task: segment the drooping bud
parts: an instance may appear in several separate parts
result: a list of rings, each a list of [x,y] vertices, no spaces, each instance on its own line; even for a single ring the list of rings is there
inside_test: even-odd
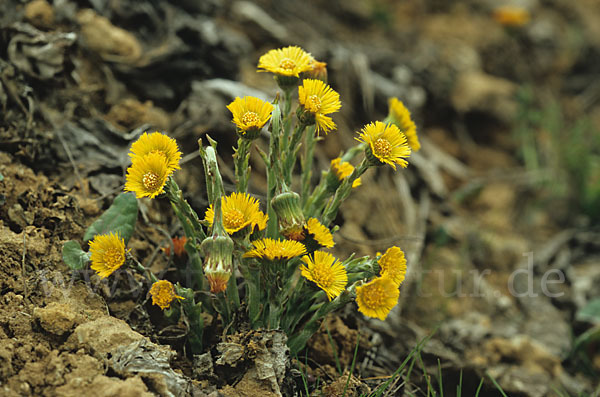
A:
[[[276,214],[277,214],[280,232],[283,235],[287,238],[298,241],[304,239],[304,233],[305,219],[300,204],[300,196],[296,193],[291,191],[287,191],[277,195],[272,199],[271,203]]]
[[[217,293],[225,291],[233,270],[232,259],[234,244],[231,238],[226,235],[213,235],[205,239],[201,244],[201,249],[204,255],[204,274],[209,282],[212,293]]]

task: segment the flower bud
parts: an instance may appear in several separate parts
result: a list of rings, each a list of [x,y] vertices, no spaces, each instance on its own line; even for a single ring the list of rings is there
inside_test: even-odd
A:
[[[272,206],[277,215],[281,234],[290,239],[298,241],[304,239],[304,233],[305,219],[300,204],[300,196],[294,192],[288,191],[279,194],[272,199]]]
[[[214,235],[205,239],[201,244],[201,249],[204,254],[204,273],[210,285],[211,293],[218,293],[226,290],[228,281],[231,276],[233,270],[232,261],[232,256],[234,245],[233,241],[228,236]]]

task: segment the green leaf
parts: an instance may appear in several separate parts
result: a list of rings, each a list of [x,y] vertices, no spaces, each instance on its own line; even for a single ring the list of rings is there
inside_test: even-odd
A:
[[[87,264],[90,260],[90,254],[82,250],[80,246],[79,242],[72,240],[66,242],[63,246],[62,253],[64,262],[68,265],[70,269],[75,270],[80,270],[85,268]]]
[[[0,181],[3,181],[4,180],[4,176],[0,173]]]
[[[137,218],[138,205],[136,197],[133,193],[122,193],[116,197],[113,203],[87,230],[84,236],[85,241],[92,240],[97,234],[119,233],[124,240],[126,245],[133,234]]]
[[[595,324],[600,324],[600,297],[588,302],[588,304],[578,311],[576,315],[576,319],[580,321],[584,321],[589,322]]]

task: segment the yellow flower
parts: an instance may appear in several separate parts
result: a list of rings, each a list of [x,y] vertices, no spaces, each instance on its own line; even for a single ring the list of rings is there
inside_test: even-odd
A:
[[[323,225],[315,218],[310,218],[306,223],[306,227],[308,234],[312,235],[315,241],[320,245],[324,247],[330,248],[334,246],[334,243],[332,235],[329,229]]]
[[[260,230],[265,229],[269,217],[259,210],[259,201],[246,193],[239,193],[235,192],[230,195],[222,198],[222,203],[223,225],[228,234],[232,234],[250,225],[252,230],[256,227]],[[212,205],[206,210],[205,219],[212,228],[214,218],[214,210]]]
[[[327,69],[327,63],[318,61],[313,58],[310,63],[311,69],[307,74],[307,77],[320,80],[327,83],[328,74]]]
[[[302,276],[315,283],[326,292],[328,299],[330,300],[338,296],[345,288],[348,280],[346,270],[342,263],[337,261],[335,257],[328,253],[321,251],[317,251],[311,256],[303,256],[302,259],[307,266],[303,265],[300,268]]]
[[[387,251],[382,255],[378,261],[378,263],[381,269],[380,272],[381,275],[389,278],[398,286],[404,281],[407,268],[405,254],[399,247],[394,246],[387,249]]]
[[[101,278],[105,278],[121,267],[125,261],[125,243],[118,233],[117,234],[109,233],[111,234],[96,235],[90,243],[91,263],[92,261],[91,269],[95,271]]]
[[[506,6],[501,6],[495,9],[493,13],[493,18],[499,23],[505,26],[510,26],[517,27],[522,26],[528,23],[531,19],[530,14],[527,10],[521,7],[516,6],[504,5]]]
[[[399,297],[399,290],[395,283],[390,278],[384,277],[378,277],[366,284],[356,287],[356,301],[358,305],[358,310],[366,316],[379,319],[384,320],[397,302]]]
[[[389,164],[395,170],[397,164],[404,168],[409,164],[403,159],[410,156],[411,150],[407,143],[406,136],[393,124],[387,124],[377,121],[365,126],[359,136],[356,140],[367,143],[369,146],[367,149],[367,157],[372,165],[381,165],[384,163]]]
[[[248,131],[254,131],[258,132],[267,122],[271,118],[271,114],[273,110],[273,106],[269,102],[265,102],[257,98],[248,96],[243,98],[236,97],[236,99],[227,106],[233,115],[233,121],[241,132],[243,135]]]
[[[420,143],[417,134],[416,125],[412,119],[409,111],[401,101],[394,97],[389,99],[389,120],[393,123],[405,134],[408,140],[408,143],[412,150],[416,152],[420,149]]]
[[[260,70],[271,72],[277,75],[299,77],[299,74],[311,70],[311,56],[298,46],[290,46],[283,48],[270,50],[259,58],[258,68],[266,70]]]
[[[253,257],[264,258],[271,260],[280,259],[290,259],[306,253],[306,249],[304,245],[294,240],[276,240],[269,238],[263,238],[265,239],[257,240],[252,242],[254,249],[246,252],[243,256],[245,258]]]
[[[166,280],[159,280],[153,284],[149,292],[152,297],[152,304],[159,306],[163,310],[169,307],[174,299],[185,299],[182,297],[177,295],[173,284]]]
[[[339,94],[321,80],[309,79],[304,79],[301,86],[298,87],[299,95],[299,101],[306,113],[307,111],[314,119],[317,132],[322,131],[326,133],[331,130],[337,127],[331,118],[325,115],[338,111],[341,107],[341,103],[339,99]]]
[[[331,164],[331,168],[335,173],[338,179],[341,181],[345,178],[351,175],[354,170],[354,166],[347,162],[342,162],[341,158],[332,159]],[[359,176],[352,184],[352,187],[355,188],[361,185],[361,180]]]
[[[173,170],[180,169],[179,162],[182,155],[175,140],[162,133],[155,132],[151,134],[146,133],[142,134],[138,140],[132,144],[129,156],[133,159],[144,156],[150,153],[155,152],[161,153],[166,158],[167,166],[170,174]]]
[[[128,168],[126,178],[125,191],[130,191],[135,192],[137,198],[146,197],[153,198],[164,192],[164,187],[170,172],[168,166],[166,157],[162,154],[157,152],[152,152],[143,156],[133,158],[132,162],[132,166]]]

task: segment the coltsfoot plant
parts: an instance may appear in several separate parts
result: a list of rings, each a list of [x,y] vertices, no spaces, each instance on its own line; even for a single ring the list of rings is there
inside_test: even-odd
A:
[[[332,117],[342,106],[337,92],[328,85],[325,65],[300,48],[293,46],[269,51],[258,62],[259,71],[272,73],[282,92],[270,103],[254,97],[237,98],[229,105],[238,138],[233,159],[236,191],[225,192],[217,161],[216,142],[207,136],[208,146],[199,143],[210,206],[201,218],[188,203],[172,175],[180,168],[181,153],[175,140],[162,133],[144,133],[131,147],[131,165],[127,171],[125,191],[115,199],[114,203],[89,229],[84,237],[89,243],[89,252],[84,252],[74,240],[64,244],[64,260],[73,268],[83,269],[88,264],[103,279],[125,265],[132,271],[140,271],[152,284],[149,290],[152,301],[172,317],[185,316],[188,324],[188,340],[194,353],[201,353],[205,317],[216,319],[212,324],[229,333],[242,329],[281,329],[287,334],[289,346],[293,354],[301,350],[327,314],[355,301],[361,314],[384,320],[397,302],[406,271],[406,260],[402,249],[394,246],[373,257],[336,258],[327,250],[333,247],[336,227],[332,225],[341,204],[360,183],[361,174],[376,166],[405,167],[412,150],[419,150],[416,127],[403,103],[392,97],[388,118],[365,125],[356,136],[357,144],[331,162],[329,169],[322,171],[318,185],[312,186],[313,153],[320,136],[337,130]],[[185,283],[159,280],[127,251],[127,243],[135,227],[138,200],[168,199],[185,235],[176,239],[176,253],[185,249],[189,262],[181,267],[179,280],[192,280]],[[267,191],[261,192],[262,202],[248,192],[250,152],[255,148],[266,165]],[[264,138],[268,136],[268,151],[260,148]]]

